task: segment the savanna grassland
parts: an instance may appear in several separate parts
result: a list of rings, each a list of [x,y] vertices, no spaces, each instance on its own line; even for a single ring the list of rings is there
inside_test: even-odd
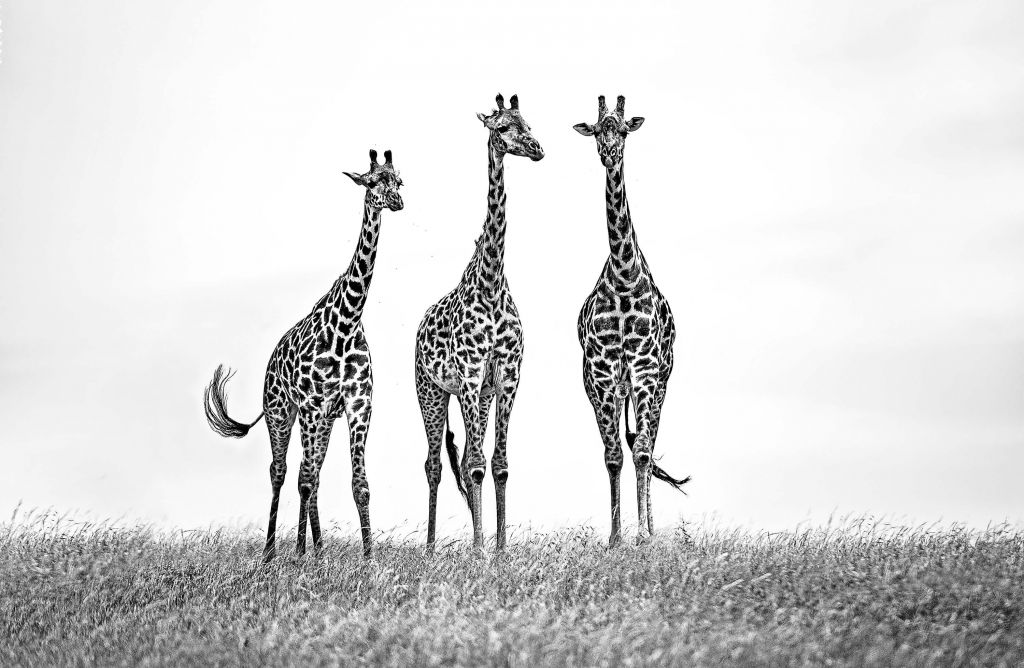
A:
[[[1024,665],[1024,533],[1005,527],[983,531],[893,527],[862,520],[826,528],[771,534],[697,526],[661,533],[651,545],[606,548],[605,537],[589,529],[518,537],[503,556],[477,553],[462,540],[442,545],[432,557],[418,543],[380,537],[373,560],[364,560],[356,540],[328,532],[323,553],[297,561],[282,540],[280,557],[268,567],[258,563],[263,537],[257,532],[172,532],[69,523],[43,516],[0,526],[0,665],[151,664],[573,665],[977,665]]]

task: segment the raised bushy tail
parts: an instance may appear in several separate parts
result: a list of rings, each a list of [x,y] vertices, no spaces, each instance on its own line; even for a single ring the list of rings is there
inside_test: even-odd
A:
[[[454,439],[454,435],[450,428],[447,414],[445,420],[445,436],[446,448],[450,462],[450,466],[454,474],[459,491],[469,507],[470,501],[460,465],[458,449]]]
[[[204,391],[204,407],[206,418],[211,428],[220,435],[227,437],[242,438],[265,416],[262,412],[254,422],[247,424],[238,422],[228,416],[226,405],[226,384],[235,373],[229,368],[226,373],[223,365],[219,365],[215,371],[213,378]]]
[[[687,493],[681,487],[692,479],[690,475],[682,479],[677,479],[673,477],[652,461],[652,473],[654,477],[666,482],[678,490],[685,494]],[[631,431],[629,425],[629,407],[632,402],[627,397],[625,409],[626,437],[627,443],[631,451],[632,451],[636,436],[636,432]]]

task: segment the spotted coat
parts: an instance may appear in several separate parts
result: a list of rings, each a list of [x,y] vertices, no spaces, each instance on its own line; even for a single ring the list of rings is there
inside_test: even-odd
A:
[[[586,136],[595,136],[599,155],[606,170],[606,214],[610,252],[594,289],[584,302],[577,322],[578,336],[583,352],[583,385],[592,405],[603,442],[611,489],[611,545],[620,541],[619,477],[623,462],[619,425],[624,406],[629,402],[636,408],[636,433],[626,433],[637,472],[639,540],[646,540],[653,531],[649,485],[652,474],[678,487],[687,481],[673,479],[652,461],[668,381],[673,368],[673,347],[676,336],[674,319],[667,300],[655,284],[651,271],[638,245],[626,195],[623,174],[623,157],[626,134],[640,128],[644,118],[635,117],[628,121],[624,117],[624,100],[621,96],[614,112],[606,108],[603,95],[599,100],[599,119],[597,125],[579,124],[574,128]]]
[[[315,548],[322,544],[317,499],[322,464],[325,458],[334,421],[342,416],[348,422],[352,471],[352,490],[359,516],[365,555],[372,551],[369,511],[369,489],[365,466],[365,447],[371,414],[373,380],[370,353],[361,319],[374,269],[383,207],[396,211],[404,207],[398,189],[402,182],[394,169],[390,150],[385,153],[385,164],[376,163],[376,151],[371,151],[371,170],[365,174],[345,174],[367,189],[361,231],[354,255],[348,267],[311,311],[284,334],[270,356],[265,377],[263,411],[270,437],[272,458],[270,469],[272,496],[265,555],[269,561],[275,554],[275,532],[280,491],[285,479],[288,442],[295,419],[299,421],[303,451],[298,480],[300,503],[297,553],[305,552],[307,517]],[[224,385],[230,377],[219,367],[206,393],[206,414],[212,428],[223,435],[241,437],[260,420],[247,425],[228,418],[224,403]]]
[[[478,116],[490,132],[488,144],[488,212],[481,237],[457,287],[427,310],[417,330],[415,356],[416,386],[428,442],[428,454],[425,465],[429,491],[427,544],[432,546],[435,540],[437,490],[441,476],[441,449],[447,433],[448,455],[459,486],[470,507],[474,529],[474,545],[482,545],[481,490],[486,465],[482,442],[491,401],[495,402],[495,444],[491,464],[496,493],[498,550],[505,546],[505,490],[508,473],[506,441],[508,422],[518,386],[523,352],[522,325],[504,273],[504,242],[506,229],[504,171],[503,159],[507,153],[540,160],[544,154],[518,110],[518,97],[511,97],[511,108],[505,109],[501,95],[497,96],[498,111]],[[458,397],[466,430],[466,444],[459,464],[455,443],[447,427],[449,396]]]

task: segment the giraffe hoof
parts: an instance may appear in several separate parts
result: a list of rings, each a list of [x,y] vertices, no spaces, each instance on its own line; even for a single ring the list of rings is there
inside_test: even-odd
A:
[[[610,535],[608,546],[612,548],[616,547],[621,544],[621,536],[616,533]]]

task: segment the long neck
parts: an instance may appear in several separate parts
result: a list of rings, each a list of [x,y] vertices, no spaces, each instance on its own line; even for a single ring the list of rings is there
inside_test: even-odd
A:
[[[610,262],[611,278],[619,283],[630,285],[638,279],[640,274],[639,250],[631,219],[624,183],[623,170],[623,161],[621,158],[610,167],[606,167],[606,200],[607,222],[610,251]]]
[[[339,277],[325,299],[339,308],[344,316],[357,320],[361,315],[367,299],[368,292],[374,269],[380,228],[381,210],[372,206],[368,201],[364,203],[364,213],[361,231],[354,254],[346,272]]]
[[[479,280],[482,287],[493,289],[499,284],[504,274],[504,253],[506,226],[505,206],[506,202],[504,179],[503,154],[489,146],[489,156],[488,173],[489,177],[488,200],[488,209],[480,245],[477,251],[479,255]]]

